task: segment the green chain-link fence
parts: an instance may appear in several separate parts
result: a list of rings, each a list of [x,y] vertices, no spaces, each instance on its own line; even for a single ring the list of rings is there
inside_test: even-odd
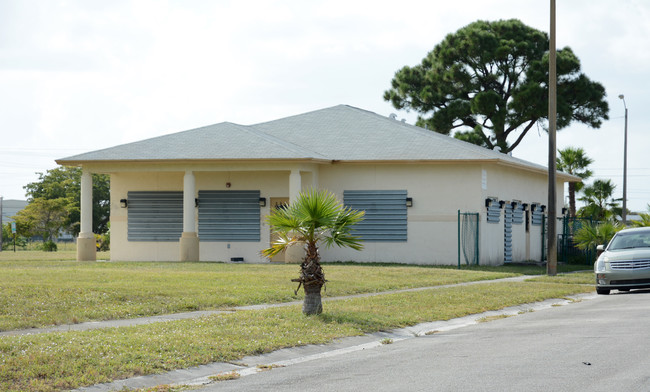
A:
[[[461,264],[461,256],[464,260],[466,265],[479,265],[479,213],[462,213],[458,209],[458,267],[460,270]]]
[[[558,235],[558,260],[566,263],[577,264],[590,264],[594,261],[596,252],[595,249],[588,249],[582,250],[577,248],[573,240],[573,235],[586,224],[590,224],[599,223],[591,218],[581,218],[564,216],[566,217],[558,218],[562,223],[563,228],[562,233]]]
[[[557,261],[571,264],[582,264],[591,265],[595,259],[596,250],[591,248],[583,250],[578,248],[573,240],[574,234],[586,224],[600,223],[590,218],[581,218],[564,216],[556,219],[562,223],[562,232],[557,235]],[[543,220],[542,243],[542,260],[546,260],[547,244],[546,240],[547,226],[546,227],[547,220],[545,216]]]

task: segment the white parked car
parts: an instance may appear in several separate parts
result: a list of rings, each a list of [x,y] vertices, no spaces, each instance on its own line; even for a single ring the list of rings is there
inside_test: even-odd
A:
[[[596,248],[603,253],[598,258],[594,266],[594,270],[596,277],[596,290],[598,294],[608,295],[613,288],[620,291],[627,291],[631,289],[650,288],[650,227],[646,228],[634,228],[621,230],[614,236],[607,246],[600,245]]]

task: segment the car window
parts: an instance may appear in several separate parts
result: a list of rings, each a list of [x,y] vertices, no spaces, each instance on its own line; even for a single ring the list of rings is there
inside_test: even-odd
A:
[[[639,232],[623,233],[618,233],[612,240],[607,250],[627,249],[647,247],[650,247],[650,231],[643,231]]]

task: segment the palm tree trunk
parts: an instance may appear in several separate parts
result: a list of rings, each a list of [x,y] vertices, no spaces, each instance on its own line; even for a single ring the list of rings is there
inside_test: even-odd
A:
[[[322,309],[321,292],[322,284],[314,283],[303,284],[305,295],[303,306],[303,314],[308,315],[317,315],[322,313]]]
[[[308,243],[306,246],[306,255],[301,267],[301,281],[303,285],[305,296],[303,304],[303,313],[306,315],[322,314],[321,288],[325,283],[324,272],[319,262],[318,250],[315,243]]]

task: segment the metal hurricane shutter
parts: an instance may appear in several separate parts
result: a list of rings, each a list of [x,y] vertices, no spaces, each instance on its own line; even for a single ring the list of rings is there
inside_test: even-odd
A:
[[[501,210],[500,204],[497,200],[493,200],[490,205],[487,209],[487,222],[490,223],[498,223],[500,222]]]
[[[256,191],[199,191],[199,237],[201,241],[242,242],[260,242],[260,208],[259,204],[260,190]]]
[[[128,201],[128,241],[179,241],[182,234],[183,226],[183,192],[171,191],[131,191],[127,193]]]
[[[536,207],[534,211],[532,212],[531,217],[531,224],[534,225],[541,225],[542,223],[542,219],[543,213],[539,204],[534,204],[532,205]]]
[[[513,224],[522,224],[524,220],[524,212],[523,205],[517,205],[517,206],[513,211]]]
[[[512,235],[513,213],[513,209],[510,203],[506,203],[504,210],[504,262],[508,263],[512,262]]]
[[[344,193],[344,204],[352,209],[365,211],[365,215],[364,220],[355,226],[353,233],[361,237],[362,241],[373,242],[407,242],[407,209],[406,204],[407,190],[346,190]]]

